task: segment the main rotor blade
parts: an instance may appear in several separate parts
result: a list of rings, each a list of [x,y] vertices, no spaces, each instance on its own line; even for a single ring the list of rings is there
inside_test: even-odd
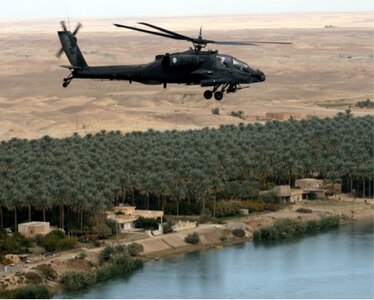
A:
[[[82,26],[81,22],[80,24],[79,22],[73,33],[73,35],[76,35]]]
[[[59,48],[61,49],[56,53],[56,57],[59,58],[60,58],[63,52],[63,48]]]
[[[249,42],[245,41],[243,42],[239,41],[210,41],[208,42],[217,44],[226,45],[246,45],[257,46],[257,44],[291,44],[293,43],[285,42],[279,42],[261,41],[251,41]]]
[[[207,41],[207,43],[211,43],[221,45],[244,45],[253,46],[257,46],[257,44],[251,42],[247,42],[231,41]]]
[[[144,25],[160,31],[163,32],[167,33],[176,37],[179,39],[183,39],[186,40],[194,42],[192,41],[196,40],[192,38],[175,32],[159,27],[148,23],[142,22],[137,23],[143,25]]]
[[[173,35],[169,35],[161,33],[151,31],[138,28],[124,25],[118,24],[112,24],[116,26],[116,27],[120,27],[129,29],[146,33],[151,34],[168,38],[180,40],[184,40],[184,38],[181,38]]]

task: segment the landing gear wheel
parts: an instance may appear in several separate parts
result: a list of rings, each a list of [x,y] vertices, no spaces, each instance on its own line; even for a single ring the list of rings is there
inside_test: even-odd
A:
[[[223,93],[219,91],[218,91],[214,93],[214,96],[215,100],[219,101],[223,99]]]
[[[63,82],[62,86],[65,88],[69,85],[68,84],[67,82]]]
[[[207,89],[204,93],[204,98],[208,100],[212,98],[213,94],[212,91],[208,90]]]

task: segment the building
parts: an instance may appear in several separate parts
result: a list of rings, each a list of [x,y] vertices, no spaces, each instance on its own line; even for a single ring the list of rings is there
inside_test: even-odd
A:
[[[302,189],[308,193],[306,194],[314,193],[317,198],[321,199],[326,198],[327,191],[325,188],[324,183],[322,179],[308,178],[305,178],[301,179],[297,179],[295,182],[295,186]]]
[[[283,185],[279,186],[274,186],[273,190],[277,197],[281,198],[282,199],[284,203],[296,203],[302,200],[304,195],[308,193],[304,191],[304,190],[296,188],[297,189],[290,188],[290,186],[286,185]]]
[[[38,234],[42,235],[46,235],[47,234],[51,231],[50,224],[49,222],[29,222],[25,223],[22,223],[18,224],[18,232],[25,236],[26,237],[32,237]]]
[[[322,189],[323,187],[323,180],[319,179],[309,178],[305,178],[301,179],[297,179],[295,182],[295,187],[297,187],[303,189],[308,189],[306,190],[313,189]]]
[[[107,213],[107,218],[113,220],[119,224],[119,228],[120,232],[124,232],[129,231],[135,228],[135,221],[139,219],[139,217],[157,219],[163,221],[164,211],[146,210],[138,210],[135,206],[123,205],[113,207],[113,211]]]

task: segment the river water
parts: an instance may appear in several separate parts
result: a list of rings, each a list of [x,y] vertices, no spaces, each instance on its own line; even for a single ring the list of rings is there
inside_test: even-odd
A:
[[[78,292],[58,294],[57,298],[219,298],[374,298],[373,225],[373,219],[366,222],[355,223],[343,226],[339,229],[325,233],[285,242],[273,242],[257,245],[251,242],[219,249],[213,249],[179,255],[153,262],[146,263],[143,269],[128,277],[114,280]]]

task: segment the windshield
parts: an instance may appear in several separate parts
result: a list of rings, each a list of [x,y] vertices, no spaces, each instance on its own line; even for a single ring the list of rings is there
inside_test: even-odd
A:
[[[226,56],[221,55],[217,55],[217,59],[218,63],[222,65],[223,66],[228,67],[230,64],[230,58]]]
[[[250,69],[248,65],[245,63],[237,59],[233,58],[230,56],[221,55],[217,55],[217,60],[220,65],[226,67],[233,66],[239,69],[239,70],[249,72]]]
[[[241,61],[234,58],[233,59],[233,65],[237,68],[243,71],[249,71],[249,66],[245,63]]]

